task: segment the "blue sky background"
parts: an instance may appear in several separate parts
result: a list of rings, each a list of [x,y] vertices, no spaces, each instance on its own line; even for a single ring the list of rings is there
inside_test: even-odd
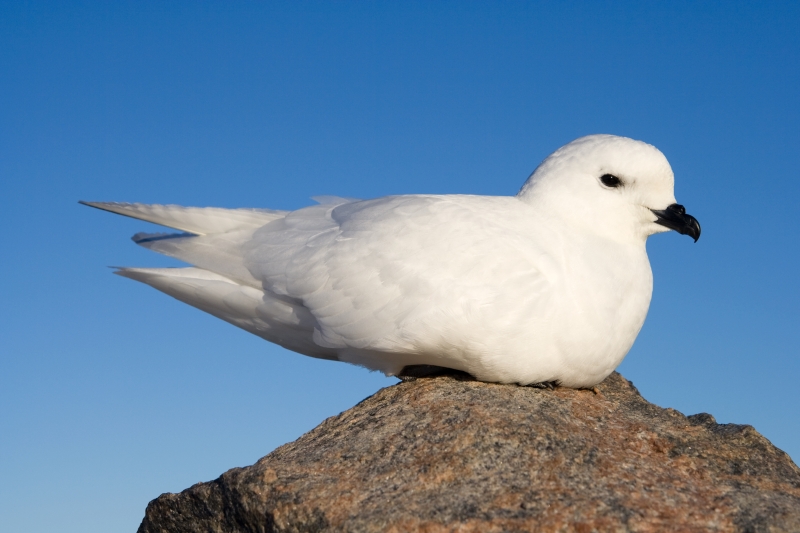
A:
[[[677,198],[704,226],[700,242],[673,234],[655,236],[647,243],[656,280],[652,308],[640,337],[620,369],[650,401],[688,413],[711,412],[722,422],[749,423],[797,460],[800,456],[798,229],[800,188],[800,4],[796,2],[643,2],[476,3],[462,2],[217,2],[0,2],[0,216],[4,229],[0,283],[0,530],[12,532],[133,532],[149,500],[254,461],[395,380],[354,367],[305,358],[272,345],[142,285],[111,275],[106,265],[165,266],[177,263],[134,246],[129,236],[155,227],[77,205],[78,199],[293,209],[309,204],[311,195],[332,194],[365,198],[412,192],[512,195],[542,158],[565,142],[589,133],[613,133],[645,140],[662,149],[675,169]]]

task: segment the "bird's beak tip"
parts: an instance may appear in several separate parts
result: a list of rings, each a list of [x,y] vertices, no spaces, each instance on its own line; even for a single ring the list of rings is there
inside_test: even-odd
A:
[[[687,235],[694,239],[694,243],[698,241],[701,233],[701,228],[699,223],[696,218],[686,213],[685,208],[679,204],[673,204],[662,210],[650,209],[657,216],[655,223],[676,231],[681,234]]]

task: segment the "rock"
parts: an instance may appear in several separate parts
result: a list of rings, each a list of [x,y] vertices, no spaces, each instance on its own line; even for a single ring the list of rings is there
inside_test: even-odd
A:
[[[377,531],[471,532],[550,531],[683,531],[800,532],[800,468],[749,425],[717,424],[710,414],[686,416],[672,409],[663,409],[644,400],[632,384],[615,372],[594,391],[559,388],[552,390],[477,382],[458,376],[441,376],[400,383],[382,390],[351,409],[326,421],[294,442],[284,445],[249,467],[232,469],[214,481],[197,484],[179,494],[163,494],[148,505],[139,533]]]

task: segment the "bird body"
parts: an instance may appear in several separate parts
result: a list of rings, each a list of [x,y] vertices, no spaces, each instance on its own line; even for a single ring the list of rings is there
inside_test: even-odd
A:
[[[189,233],[169,235],[136,235],[133,240],[147,248],[191,263],[195,267],[172,269],[123,268],[117,273],[140,281],[288,349],[314,357],[344,361],[396,376],[411,365],[432,365],[460,370],[486,381],[527,384],[555,381],[570,387],[593,386],[611,373],[627,354],[643,324],[652,294],[652,275],[644,244],[647,235],[666,230],[664,218],[690,227],[693,217],[673,213],[672,172],[661,152],[642,142],[611,136],[589,136],[570,143],[543,161],[516,196],[424,195],[393,196],[363,201],[332,197],[320,198],[320,204],[293,211],[204,209],[134,204],[91,203],[96,207],[182,229]],[[607,186],[598,176],[615,178],[625,185]]]

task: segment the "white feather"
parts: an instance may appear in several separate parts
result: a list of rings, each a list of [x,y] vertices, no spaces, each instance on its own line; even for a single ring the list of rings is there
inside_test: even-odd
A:
[[[350,362],[393,375],[408,365],[427,364],[464,370],[486,381],[529,383],[556,381],[568,386],[592,386],[612,372],[629,350],[646,316],[652,288],[652,277],[644,245],[647,236],[665,229],[654,223],[653,211],[674,203],[672,171],[660,151],[644,143],[613,136],[589,136],[569,144],[544,161],[515,197],[410,195],[363,201],[334,197],[319,198],[320,204],[290,212],[91,203],[96,207],[188,231],[196,235],[136,235],[134,241],[148,248],[186,261],[200,268],[170,269],[122,269],[118,274],[139,280],[270,341],[311,356]],[[611,191],[597,180],[604,172],[623,177],[625,186]]]
[[[309,342],[316,322],[312,316],[302,307],[273,297],[252,287],[240,285],[225,277],[203,269],[190,267],[186,268],[123,268],[116,270],[116,274],[145,283],[169,295],[265,339],[297,352],[314,357],[336,360],[336,353]]]
[[[203,208],[172,205],[108,202],[93,202],[81,201],[80,203],[88,206],[199,235],[222,233],[238,229],[258,227],[285,215],[285,211],[262,209],[226,209],[210,207]]]

